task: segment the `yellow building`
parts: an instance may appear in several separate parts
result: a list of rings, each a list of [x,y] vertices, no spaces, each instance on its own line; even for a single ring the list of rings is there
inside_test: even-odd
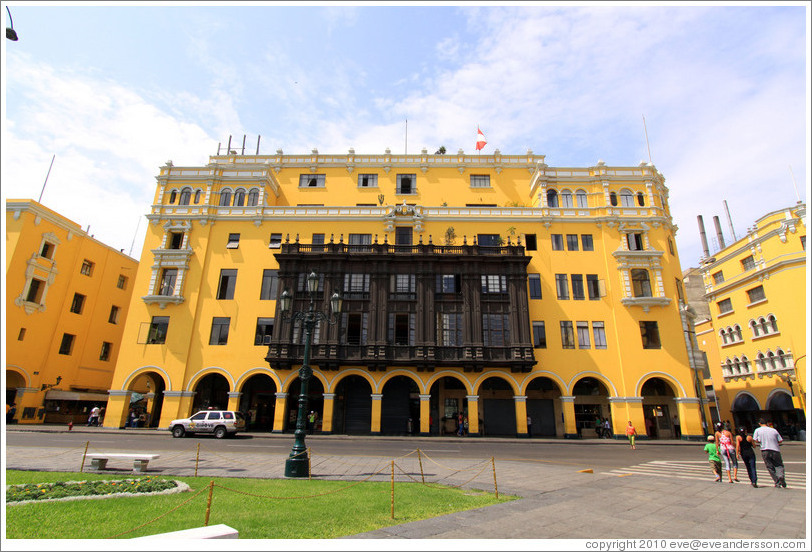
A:
[[[320,323],[312,340],[309,397],[322,433],[435,435],[454,432],[461,413],[471,435],[594,437],[596,417],[611,419],[613,435],[622,436],[628,420],[653,438],[675,437],[677,419],[684,439],[703,437],[695,371],[690,368],[685,336],[680,267],[664,179],[651,164],[623,167],[554,168],[529,150],[525,155],[454,155],[342,154],[285,155],[281,150],[274,155],[215,155],[203,166],[175,167],[169,161],[160,171],[140,268],[134,284],[138,296],[128,318],[105,424],[114,427],[125,425],[132,393],[146,394],[148,418],[161,427],[206,406],[246,411],[251,429],[283,432],[294,428],[300,384],[298,373],[304,351],[301,323],[282,318],[277,299],[284,289],[293,295],[295,311],[308,308],[304,277],[313,270],[320,276],[315,307],[328,312],[330,295],[339,291],[345,303],[336,324]]]
[[[122,252],[106,246],[87,234],[79,225],[32,200],[7,200],[6,205],[6,351],[6,404],[16,404],[14,420],[20,423],[86,423],[89,411],[95,404],[102,408],[106,402],[120,348],[125,319],[129,308],[138,263]]]
[[[769,213],[758,219],[745,236],[726,246],[716,218],[716,229],[721,248],[711,258],[704,235],[704,223],[699,219],[705,253],[699,271],[704,285],[704,298],[709,307],[704,316],[697,316],[695,331],[700,348],[707,354],[711,377],[706,383],[713,386],[720,420],[729,420],[737,426],[757,427],[757,418],[766,417],[786,436],[797,438],[799,428],[805,426],[805,394],[807,387],[806,345],[808,337],[806,318],[808,275],[806,267],[806,205],[800,202],[794,206]]]

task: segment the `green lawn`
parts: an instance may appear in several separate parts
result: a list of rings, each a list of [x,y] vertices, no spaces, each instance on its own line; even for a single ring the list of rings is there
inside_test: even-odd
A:
[[[391,482],[362,482],[307,480],[277,480],[234,478],[206,478],[159,476],[186,482],[193,491],[162,496],[125,497],[59,502],[32,503],[6,507],[7,539],[87,539],[128,538],[204,526],[209,484],[214,480],[209,525],[225,524],[238,530],[241,539],[291,539],[306,538],[329,539],[508,501],[514,497],[482,492],[415,483],[395,483],[395,518],[391,519]],[[71,472],[42,472],[6,470],[7,484],[129,478],[115,474],[91,474]]]

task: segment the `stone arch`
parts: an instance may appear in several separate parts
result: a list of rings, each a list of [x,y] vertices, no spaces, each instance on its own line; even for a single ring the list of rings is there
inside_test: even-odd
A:
[[[773,389],[769,394],[766,401],[766,410],[794,410],[795,408],[792,402],[792,398],[789,392],[783,389]]]
[[[248,370],[238,377],[234,387],[235,391],[240,391],[248,379],[256,375],[261,374],[269,376],[275,383],[278,389],[282,389],[282,382],[278,375],[275,371],[269,370],[266,368],[259,367]]]
[[[754,395],[746,391],[739,391],[731,404],[731,410],[736,411],[743,410],[741,411],[761,410],[760,404]]]
[[[440,379],[444,377],[452,377],[462,383],[468,394],[473,394],[473,390],[468,379],[458,372],[450,370],[443,370],[443,371],[435,373],[426,383],[425,389],[430,390],[433,385]]]
[[[393,375],[380,382],[381,408],[380,433],[390,435],[410,435],[416,432],[420,426],[420,402],[419,395],[421,391],[421,385],[414,375],[401,370],[401,373]]]
[[[534,373],[523,382],[520,393],[526,397],[526,407],[527,415],[531,421],[529,432],[530,437],[547,437],[564,436],[564,423],[560,421],[563,413],[561,398],[566,385],[557,374],[546,372]]]
[[[209,408],[213,408],[217,410],[222,410],[228,408],[229,398],[229,392],[233,390],[233,381],[219,370],[209,370],[200,377],[195,377],[190,383],[189,390],[194,391],[193,404],[193,411],[203,410]]]
[[[299,372],[298,369],[292,371],[285,380],[280,380],[278,384],[281,391],[286,393],[290,391],[291,386],[299,377]],[[328,383],[327,376],[319,370],[313,369],[311,378],[317,378],[327,393]]]
[[[267,369],[257,368],[247,371],[238,378],[235,388],[240,394],[238,409],[245,414],[247,429],[251,431],[259,431],[272,432],[274,423],[276,406],[276,394],[281,388],[281,383],[277,374]]]
[[[130,373],[125,379],[121,386],[120,390],[124,391],[129,390],[129,388],[137,377],[139,377],[142,373],[150,371],[159,373],[163,377],[166,390],[173,390],[171,378],[167,372],[162,368],[152,365],[138,367]]]
[[[652,371],[642,376],[638,381],[635,387],[636,396],[642,396],[642,389],[647,380],[655,377],[664,380],[671,385],[673,391],[675,396],[681,398],[687,397],[685,390],[681,383],[670,375],[664,372],[656,371]]]
[[[454,434],[457,429],[457,416],[459,412],[467,412],[468,396],[473,394],[469,381],[459,372],[444,370],[435,374],[427,381],[426,386],[430,396],[430,433],[439,435]]]
[[[212,366],[210,367],[204,368],[192,375],[188,382],[185,391],[193,391],[194,386],[202,379],[207,376],[216,373],[224,376],[229,384],[229,391],[235,391],[235,383],[231,374],[227,371],[219,367]]]
[[[611,414],[611,409],[609,401],[611,391],[607,384],[608,380],[593,372],[582,372],[574,377],[571,381],[569,395],[573,396],[573,402],[576,430],[579,437],[586,435],[597,437],[596,429],[596,418],[609,418]]]
[[[617,390],[612,382],[605,375],[592,371],[582,371],[573,376],[570,380],[565,389],[568,395],[573,395],[572,391],[576,383],[580,380],[587,377],[591,377],[601,382],[605,386],[609,393],[609,396],[618,396]]]
[[[518,433],[517,429],[516,410],[515,402],[517,393],[514,381],[499,372],[493,372],[477,380],[476,390],[479,397],[479,415],[482,422],[480,429],[481,435],[496,436],[516,436]]]
[[[165,391],[170,389],[168,377],[165,371],[157,367],[142,367],[132,372],[125,383],[124,390],[133,392],[129,395],[128,413],[130,417],[128,421],[132,424],[131,412],[134,412],[139,419],[143,414],[143,420],[139,422],[139,427],[159,427],[162,411]]]
[[[16,365],[6,365],[6,382],[7,388],[12,386],[10,382],[12,382],[10,377],[9,372],[19,377],[22,381],[15,381],[12,383],[15,383],[14,387],[31,387],[31,380],[30,376],[27,371],[20,367]]]
[[[375,387],[374,382],[368,376],[357,370],[352,370],[345,374],[335,382],[334,391],[335,395],[332,424],[334,433],[354,434],[358,435],[369,434],[372,430],[372,391]]]
[[[329,385],[325,385],[325,393],[335,393],[337,388],[341,381],[345,379],[349,376],[355,375],[360,376],[367,381],[373,393],[377,392],[378,386],[376,382],[369,373],[359,369],[349,369],[340,373],[333,379],[329,383]]]
[[[481,375],[473,382],[474,394],[478,394],[483,382],[493,377],[504,380],[510,387],[514,395],[520,395],[521,384],[512,376],[503,372],[496,371],[494,372],[489,372]]]
[[[638,393],[642,398],[642,405],[644,414],[645,430],[648,437],[652,439],[671,438],[679,438],[675,433],[675,416],[679,416],[676,400],[677,393],[683,390],[667,374],[659,373],[653,373],[646,376],[638,389]]]
[[[523,395],[527,395],[527,390],[531,383],[538,378],[545,377],[551,380],[557,384],[559,391],[563,394],[567,388],[567,384],[561,378],[559,375],[548,371],[539,371],[528,375],[522,383],[519,389],[519,394]]]
[[[386,373],[377,384],[377,387],[373,387],[373,393],[382,393],[384,387],[388,381],[398,376],[405,376],[414,381],[417,386],[420,393],[424,393],[425,389],[421,380],[416,376],[414,372],[408,370],[399,369]]]

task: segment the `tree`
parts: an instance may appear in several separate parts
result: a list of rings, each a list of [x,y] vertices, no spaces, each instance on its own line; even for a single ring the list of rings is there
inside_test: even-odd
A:
[[[445,233],[445,245],[454,245],[457,236],[456,235],[454,227],[448,227],[448,228]]]
[[[441,145],[439,149],[435,152],[435,155],[445,155],[446,153],[446,149],[445,147]]]

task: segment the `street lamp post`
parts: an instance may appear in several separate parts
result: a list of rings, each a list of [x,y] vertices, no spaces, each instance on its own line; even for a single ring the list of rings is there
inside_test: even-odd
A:
[[[308,310],[291,312],[292,295],[285,289],[280,297],[280,307],[283,318],[288,318],[292,321],[301,320],[303,325],[305,342],[302,365],[299,370],[300,388],[294,445],[290,454],[286,461],[285,472],[285,477],[309,477],[309,462],[305,440],[305,427],[309,399],[308,394],[309,380],[312,375],[312,370],[309,364],[312,335],[318,321],[324,320],[329,324],[337,323],[337,316],[341,311],[343,300],[337,291],[330,297],[331,312],[329,316],[315,308],[315,295],[318,290],[319,276],[312,270],[307,279],[307,289],[310,299]]]

